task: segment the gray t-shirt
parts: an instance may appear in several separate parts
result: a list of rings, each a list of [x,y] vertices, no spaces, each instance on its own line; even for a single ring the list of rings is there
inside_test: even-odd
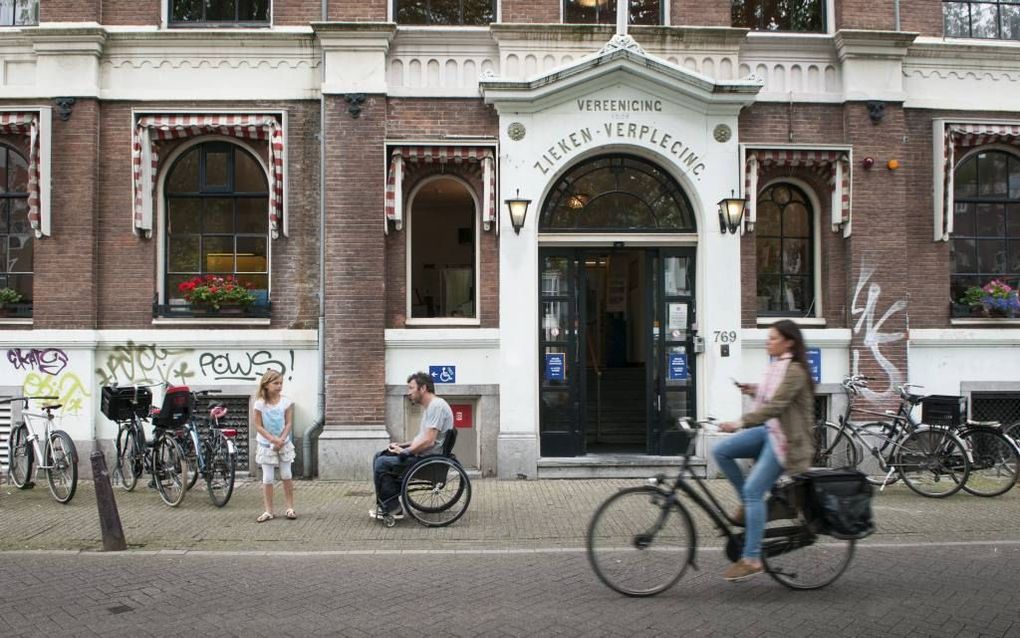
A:
[[[440,454],[448,432],[453,428],[453,413],[448,403],[443,399],[434,395],[429,404],[424,410],[421,421],[419,433],[411,444],[416,444],[419,440],[424,438],[427,429],[434,429],[439,430],[433,447],[420,453],[421,456]]]

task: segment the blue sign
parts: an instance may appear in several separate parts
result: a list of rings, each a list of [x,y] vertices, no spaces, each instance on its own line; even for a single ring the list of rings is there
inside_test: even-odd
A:
[[[440,383],[451,384],[456,383],[456,367],[452,365],[429,365],[429,372],[436,384]]]
[[[686,353],[669,352],[668,361],[668,380],[686,380],[688,376],[687,362]]]
[[[806,348],[806,355],[812,378],[815,383],[820,383],[821,377],[821,352],[819,348]]]
[[[545,353],[545,379],[551,381],[565,381],[565,353]]]

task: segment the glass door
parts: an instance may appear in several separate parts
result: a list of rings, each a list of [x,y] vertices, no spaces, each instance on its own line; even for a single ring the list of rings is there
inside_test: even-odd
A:
[[[675,431],[678,417],[696,415],[695,397],[696,363],[694,354],[695,290],[695,251],[690,248],[649,249],[646,259],[651,280],[646,297],[648,306],[646,331],[651,336],[648,341],[647,392],[648,430],[647,445],[649,454],[678,455],[687,442],[687,436]]]
[[[539,306],[540,452],[541,456],[579,456],[585,453],[581,405],[584,406],[585,370],[583,352],[579,346],[582,337],[579,309],[584,307],[582,251],[574,249],[541,249],[539,275],[540,302]]]

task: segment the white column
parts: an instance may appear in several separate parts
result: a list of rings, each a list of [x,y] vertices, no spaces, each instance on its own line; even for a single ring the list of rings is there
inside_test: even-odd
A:
[[[629,11],[629,0],[617,0],[617,36],[627,36]]]

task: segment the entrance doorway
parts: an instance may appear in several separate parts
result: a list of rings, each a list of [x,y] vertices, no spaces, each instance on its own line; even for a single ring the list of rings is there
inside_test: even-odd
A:
[[[681,416],[695,415],[694,302],[694,248],[606,248],[542,248],[540,249],[540,331],[539,348],[541,383],[540,431],[542,456],[570,456],[619,453],[676,454],[683,443],[680,436],[667,432]]]

